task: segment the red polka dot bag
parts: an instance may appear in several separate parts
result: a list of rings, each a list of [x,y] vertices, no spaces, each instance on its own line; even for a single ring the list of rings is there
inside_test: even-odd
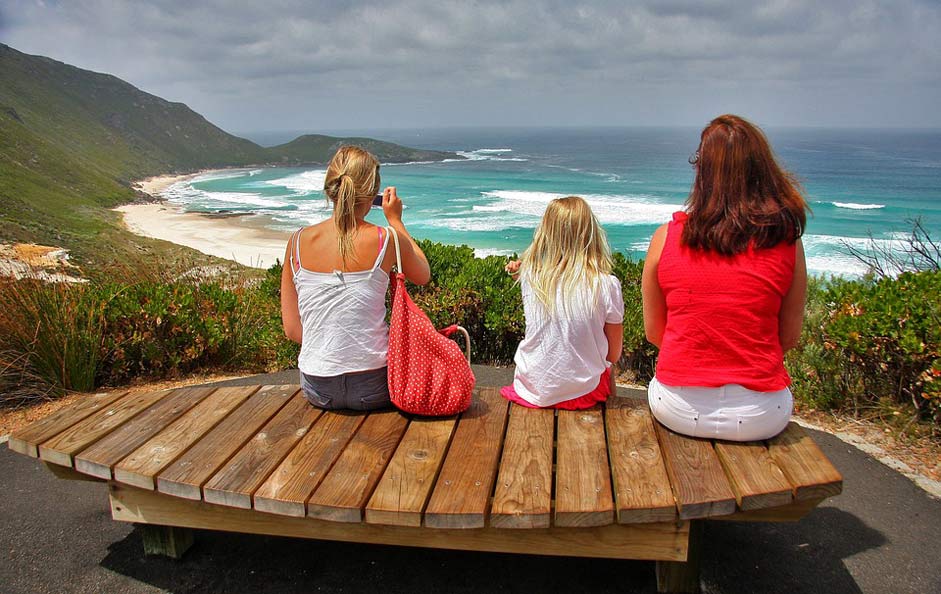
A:
[[[448,416],[462,412],[470,406],[475,380],[470,364],[470,341],[467,330],[454,324],[438,331],[427,316],[412,300],[406,290],[398,238],[395,230],[388,227],[395,244],[397,269],[392,273],[392,298],[388,356],[388,381],[391,400],[396,407],[405,412],[424,416]],[[449,336],[458,331],[463,332],[466,342],[466,355]]]

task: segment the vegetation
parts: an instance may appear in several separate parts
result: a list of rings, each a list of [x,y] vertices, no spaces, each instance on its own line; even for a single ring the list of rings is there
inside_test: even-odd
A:
[[[281,266],[276,264],[259,280],[237,275],[213,279],[166,274],[121,281],[65,286],[26,281],[0,284],[0,393],[16,401],[124,383],[138,377],[158,379],[210,368],[254,372],[295,367],[298,347],[285,339],[281,328],[278,291]],[[808,311],[801,345],[786,356],[796,398],[811,407],[931,422],[937,435],[941,430],[941,279],[941,271],[923,271],[876,279],[811,279],[808,298]],[[439,328],[457,322],[470,331],[475,363],[509,364],[525,330],[519,289],[503,269],[505,257],[474,258],[472,248],[421,242],[431,263],[433,279],[426,287],[412,287],[409,292]],[[621,279],[625,301],[624,348],[621,366],[642,383],[652,378],[657,350],[644,339],[640,294],[641,264],[615,255],[615,274]]]

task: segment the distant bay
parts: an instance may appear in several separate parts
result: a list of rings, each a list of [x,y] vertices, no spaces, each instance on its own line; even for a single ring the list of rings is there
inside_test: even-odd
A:
[[[684,203],[694,175],[687,160],[698,144],[698,129],[687,128],[371,130],[367,135],[417,148],[456,151],[465,159],[382,166],[382,185],[395,185],[406,205],[405,221],[415,236],[445,243],[471,245],[479,255],[507,255],[525,249],[547,202],[557,196],[576,194],[586,198],[606,229],[613,248],[633,258],[642,258],[652,232]],[[819,274],[857,275],[863,266],[847,253],[846,245],[865,246],[871,237],[883,246],[895,249],[912,228],[908,220],[918,216],[937,240],[941,235],[941,131],[772,129],[767,133],[782,163],[802,180],[812,212],[804,239],[810,271]],[[261,213],[273,228],[286,231],[327,218],[330,213],[322,194],[324,169],[270,168],[213,172],[165,189],[163,196],[192,212]],[[262,144],[274,144],[281,140],[278,134],[245,134]],[[384,220],[381,211],[375,208],[368,219],[380,225]]]

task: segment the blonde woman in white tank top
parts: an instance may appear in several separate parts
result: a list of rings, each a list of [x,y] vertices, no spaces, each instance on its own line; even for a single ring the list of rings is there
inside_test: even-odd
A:
[[[298,363],[303,388],[310,403],[321,408],[367,410],[389,406],[386,367],[388,330],[385,320],[385,296],[395,258],[394,251],[386,249],[389,241],[387,230],[364,221],[380,188],[379,162],[370,153],[358,147],[346,146],[340,148],[329,164],[323,190],[333,206],[333,217],[321,223],[300,229],[293,234],[286,249],[281,284],[281,305],[284,330],[288,338],[302,345]],[[402,203],[392,186],[382,192],[382,208],[388,222],[401,238],[402,267],[407,279],[416,284],[426,284],[430,279],[428,260],[402,224]]]

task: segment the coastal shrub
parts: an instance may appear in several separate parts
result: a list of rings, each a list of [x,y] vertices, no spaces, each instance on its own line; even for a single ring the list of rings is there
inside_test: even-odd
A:
[[[877,407],[888,401],[902,406],[911,405],[920,417],[941,425],[941,280],[941,271],[904,272],[897,277],[852,281],[837,279],[816,282],[812,287],[802,344],[788,359],[797,392],[810,403],[827,408],[847,407],[857,411]]]

